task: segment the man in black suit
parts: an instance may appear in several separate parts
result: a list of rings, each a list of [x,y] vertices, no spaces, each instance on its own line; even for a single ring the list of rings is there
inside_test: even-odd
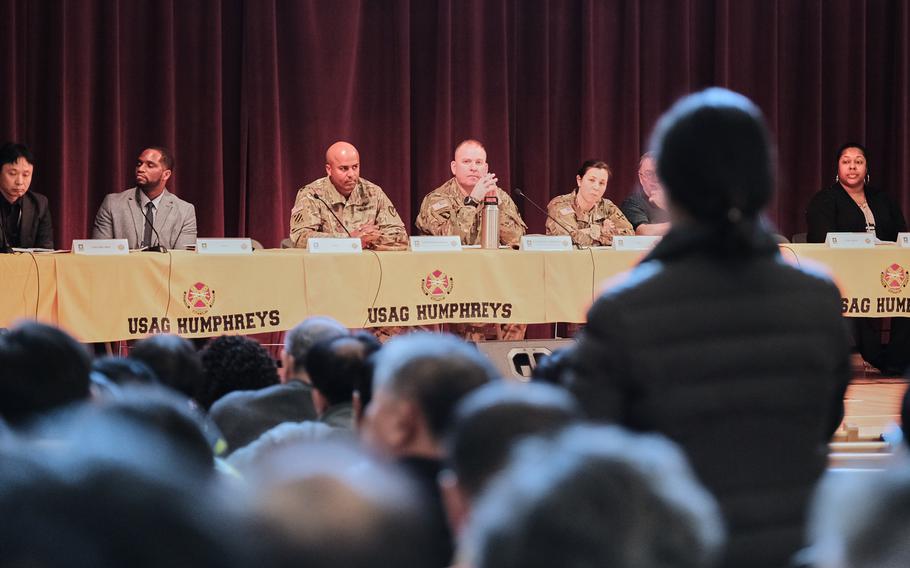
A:
[[[53,228],[47,198],[42,194],[29,191],[34,169],[34,157],[25,145],[14,143],[7,143],[0,147],[0,194],[4,197],[0,201],[0,248],[6,250],[11,247],[53,249]]]

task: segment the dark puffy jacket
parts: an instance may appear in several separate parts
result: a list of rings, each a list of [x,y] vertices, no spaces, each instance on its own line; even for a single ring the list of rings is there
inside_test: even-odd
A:
[[[588,323],[575,356],[570,386],[592,418],[615,422],[635,430],[660,432],[682,445],[699,477],[719,500],[730,536],[724,566],[772,568],[783,565],[802,544],[805,512],[814,485],[826,467],[827,442],[842,418],[844,393],[850,378],[848,335],[841,316],[839,292],[826,277],[786,265],[763,233],[753,248],[724,259],[712,253],[710,236],[675,229],[621,282],[599,298],[588,313]]]

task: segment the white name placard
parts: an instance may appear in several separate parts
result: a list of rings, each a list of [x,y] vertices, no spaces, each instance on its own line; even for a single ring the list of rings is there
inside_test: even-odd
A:
[[[92,255],[125,255],[129,253],[129,247],[127,239],[74,239],[72,242],[72,251],[75,254]]]
[[[412,236],[409,238],[411,250],[415,252],[431,252],[462,251],[462,244],[460,238],[456,236]]]
[[[910,247],[910,232],[903,232],[898,234],[897,241],[898,246],[903,247]]]
[[[197,238],[195,250],[199,254],[251,254],[253,250],[252,246],[252,242],[250,238]]]
[[[870,233],[862,232],[829,232],[826,236],[825,244],[831,248],[855,249],[862,248],[874,248],[875,244],[875,235]]]
[[[520,242],[520,250],[527,251],[567,251],[573,249],[571,238],[567,235],[554,236],[534,235],[526,235],[521,237]]]
[[[660,236],[644,236],[640,235],[632,236],[626,236],[620,235],[613,237],[612,248],[616,250],[649,250],[654,247],[661,238]]]
[[[335,254],[344,253],[360,253],[362,250],[361,240],[357,238],[309,238],[307,241],[307,250],[311,253],[331,253]]]

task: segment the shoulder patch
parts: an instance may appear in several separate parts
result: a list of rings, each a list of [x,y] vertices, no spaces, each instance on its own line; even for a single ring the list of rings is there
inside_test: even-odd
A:
[[[574,213],[574,210],[570,207],[564,207],[558,210],[561,215],[568,215]]]
[[[434,211],[438,211],[438,210],[446,208],[449,204],[444,200],[439,200],[430,207]]]

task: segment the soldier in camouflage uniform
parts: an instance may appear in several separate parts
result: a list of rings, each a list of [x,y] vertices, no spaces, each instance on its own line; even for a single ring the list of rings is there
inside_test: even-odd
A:
[[[603,197],[611,173],[606,162],[595,160],[587,160],[581,167],[576,177],[577,187],[570,193],[558,196],[550,201],[547,208],[550,217],[546,221],[546,234],[551,235],[569,235],[574,243],[580,246],[611,246],[614,235],[634,235],[635,231],[628,220],[614,203]]]
[[[457,234],[464,245],[475,245],[480,243],[483,198],[488,195],[496,195],[499,202],[499,235],[501,245],[517,246],[520,238],[527,230],[515,204],[506,192],[496,186],[497,179],[495,174],[489,173],[485,150],[482,144],[476,140],[465,140],[456,147],[451,168],[454,177],[428,194],[423,200],[416,222],[417,228],[424,234],[440,236]],[[519,340],[525,338],[526,324],[456,324],[449,327],[450,331],[471,341],[491,339]]]
[[[344,237],[348,234],[361,240],[363,248],[378,250],[407,250],[408,239],[404,225],[395,208],[380,187],[360,177],[359,172],[360,163],[359,154],[354,146],[346,142],[336,142],[326,152],[326,176],[305,186],[298,191],[291,214],[290,227],[290,240],[298,247],[306,247],[308,237]],[[343,229],[328,208],[330,207],[344,225]]]

